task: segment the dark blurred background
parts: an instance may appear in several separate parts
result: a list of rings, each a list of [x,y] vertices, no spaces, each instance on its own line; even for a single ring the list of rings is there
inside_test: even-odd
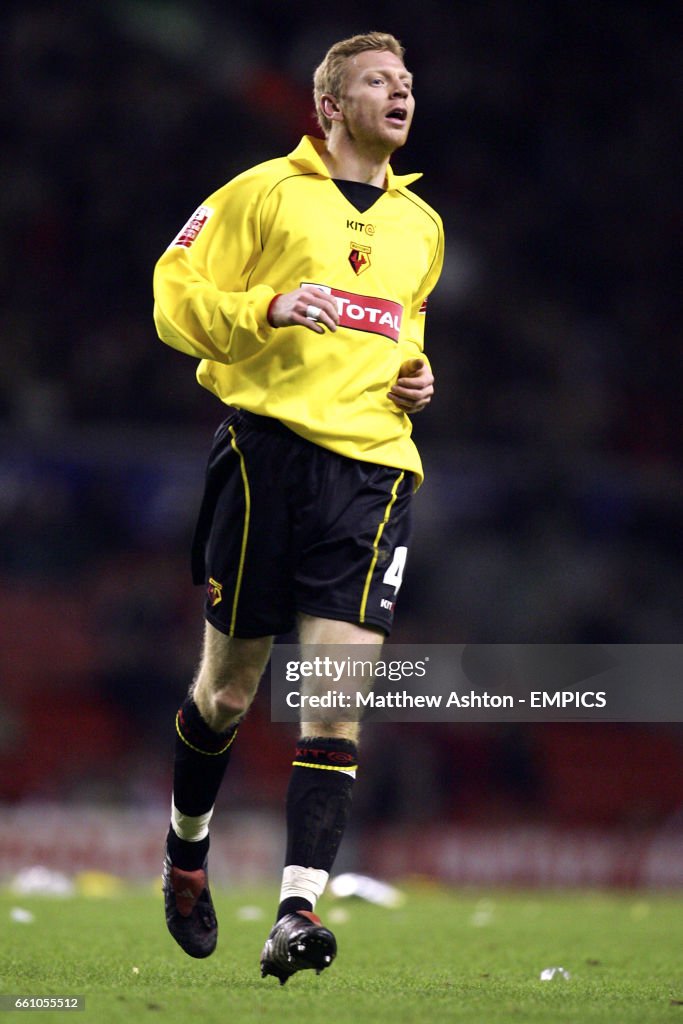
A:
[[[414,426],[428,475],[418,499],[416,533],[393,640],[448,643],[677,643],[683,610],[680,248],[682,227],[683,18],[679,6],[625,0],[584,5],[566,2],[346,3],[336,12],[312,2],[230,4],[183,0],[70,5],[24,0],[4,8],[0,100],[2,125],[0,427],[0,803],[63,802],[134,807],[168,807],[173,713],[194,672],[202,625],[202,596],[189,583],[188,550],[210,440],[222,407],[194,381],[194,363],[157,341],[151,318],[152,265],[199,203],[223,182],[251,164],[288,152],[313,125],[311,72],[331,42],[359,31],[385,29],[402,38],[416,81],[417,112],[410,143],[392,162],[399,171],[425,171],[415,190],[442,213],[448,238],[444,274],[429,308],[427,335],[438,395]],[[369,732],[357,802],[357,827],[548,825],[632,830],[677,828],[683,791],[680,725],[384,726]],[[221,802],[266,811],[280,800],[286,781],[292,734],[270,724],[265,695],[251,716]]]

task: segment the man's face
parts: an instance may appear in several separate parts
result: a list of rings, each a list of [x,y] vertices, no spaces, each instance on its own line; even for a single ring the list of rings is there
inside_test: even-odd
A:
[[[406,69],[401,59],[388,51],[365,51],[347,61],[341,96],[338,101],[347,132],[360,149],[385,155],[404,145],[407,139],[414,111],[415,103],[412,91],[412,76]]]

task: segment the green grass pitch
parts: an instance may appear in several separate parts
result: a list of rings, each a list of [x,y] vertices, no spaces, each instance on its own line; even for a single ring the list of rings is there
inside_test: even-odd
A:
[[[184,955],[166,934],[160,895],[149,887],[127,890],[109,898],[51,898],[0,893],[0,993],[19,995],[84,995],[85,1011],[30,1011],[33,1022],[72,1019],[74,1023],[157,1022],[212,1024],[323,1024],[438,1024],[449,1022],[557,1024],[683,1022],[683,896],[658,894],[462,892],[428,885],[406,887],[406,905],[393,911],[357,901],[321,900],[320,914],[338,935],[339,953],[333,966],[318,978],[311,971],[296,975],[282,989],[274,978],[259,979],[258,958],[273,910],[273,889],[218,890],[214,893],[220,924],[218,951],[208,961],[194,961]],[[570,980],[542,982],[541,969],[560,965],[570,972]],[[34,915],[31,924],[12,921],[11,911],[18,907]],[[0,1020],[22,1020],[22,1011],[1,1012]]]

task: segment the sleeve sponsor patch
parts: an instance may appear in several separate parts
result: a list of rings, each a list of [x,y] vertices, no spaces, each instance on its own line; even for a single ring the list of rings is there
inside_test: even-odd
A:
[[[208,206],[202,205],[194,213],[171,244],[171,247],[181,247],[190,248],[214,212],[213,208]]]
[[[419,314],[426,314],[427,310],[427,298],[425,298],[422,302],[420,307],[418,311]]]

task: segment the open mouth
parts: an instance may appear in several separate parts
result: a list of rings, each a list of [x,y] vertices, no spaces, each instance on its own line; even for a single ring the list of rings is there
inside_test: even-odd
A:
[[[407,110],[404,108],[395,108],[389,112],[386,116],[388,120],[399,123],[405,122],[407,117]]]

